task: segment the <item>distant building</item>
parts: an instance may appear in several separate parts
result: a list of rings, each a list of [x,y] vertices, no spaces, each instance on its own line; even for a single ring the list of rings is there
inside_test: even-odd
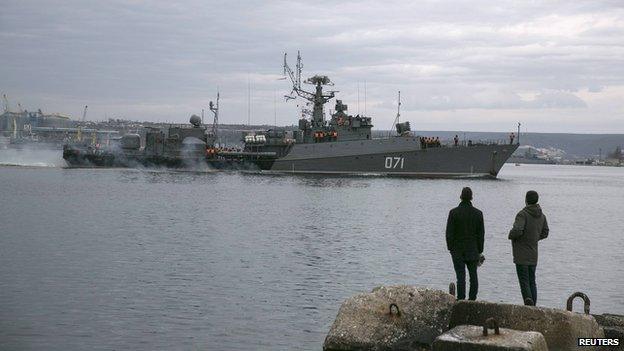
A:
[[[523,163],[531,163],[550,164],[561,163],[565,157],[565,153],[563,150],[551,147],[547,148],[538,148],[528,145],[524,145],[519,147],[509,160],[508,162]]]
[[[35,128],[43,127],[50,128],[70,128],[76,126],[76,122],[71,120],[68,116],[64,116],[59,114],[43,114],[41,110],[36,111],[38,112],[21,111],[23,112],[13,112],[7,111],[0,115],[0,136],[16,136],[20,137],[25,134],[29,134]]]

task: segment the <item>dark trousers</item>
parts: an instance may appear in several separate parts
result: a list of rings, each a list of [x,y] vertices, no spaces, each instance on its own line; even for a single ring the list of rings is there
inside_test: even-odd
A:
[[[457,281],[457,299],[461,300],[465,299],[466,291],[465,284],[466,286],[466,276],[465,269],[467,266],[468,270],[470,279],[469,300],[476,300],[478,289],[477,265],[477,261],[466,261],[459,255],[452,255],[454,269],[456,273]]]
[[[523,300],[524,302],[528,297],[533,301],[533,305],[535,305],[537,301],[537,290],[535,276],[536,269],[536,265],[522,265],[516,264],[516,270],[520,287]]]

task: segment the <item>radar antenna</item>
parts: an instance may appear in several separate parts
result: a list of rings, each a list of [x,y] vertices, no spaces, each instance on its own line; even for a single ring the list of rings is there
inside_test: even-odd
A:
[[[287,60],[287,53],[284,54],[284,66],[283,64],[284,75],[287,75],[290,79],[293,87],[290,95],[284,96],[287,101],[296,98],[295,94],[300,97],[312,103],[313,103],[312,118],[312,125],[315,127],[323,127],[325,124],[323,108],[324,104],[335,96],[336,91],[330,91],[323,93],[323,86],[334,86],[328,76],[316,75],[305,80],[304,83],[308,84],[315,85],[315,92],[306,91],[301,86],[301,74],[303,66],[300,53],[298,50],[297,63],[294,71],[289,67]]]

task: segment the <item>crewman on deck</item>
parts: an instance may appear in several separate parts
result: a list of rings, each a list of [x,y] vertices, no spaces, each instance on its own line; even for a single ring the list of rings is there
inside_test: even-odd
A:
[[[461,201],[458,207],[452,209],[449,213],[446,229],[446,238],[447,248],[451,255],[457,280],[457,299],[461,300],[465,299],[466,290],[465,286],[466,275],[465,271],[467,266],[470,278],[469,300],[475,300],[478,292],[477,264],[483,259],[484,239],[484,224],[482,212],[472,205],[472,190],[468,186],[462,189],[460,197]]]
[[[538,257],[538,242],[548,237],[549,229],[546,218],[538,202],[539,196],[536,191],[531,190],[526,193],[525,198],[526,206],[516,215],[514,223],[508,237],[512,242],[513,260],[516,266],[516,270],[523,300],[525,305],[535,305],[537,301],[537,290],[535,276]]]

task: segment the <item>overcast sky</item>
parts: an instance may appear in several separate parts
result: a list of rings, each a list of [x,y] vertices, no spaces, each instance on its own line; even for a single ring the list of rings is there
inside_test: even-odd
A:
[[[377,129],[389,129],[396,114],[397,90],[402,94],[402,120],[411,120],[413,130],[510,131],[520,120],[529,132],[624,132],[624,1],[356,1],[187,1],[177,4],[173,1],[110,0],[104,1],[50,1],[0,0],[0,91],[8,95],[13,109],[19,101],[25,108],[64,113],[79,119],[84,105],[89,105],[88,119],[101,120],[106,117],[183,122],[206,107],[220,89],[222,123],[247,123],[248,114],[248,83],[251,87],[251,122],[273,124],[276,113],[278,125],[297,123],[297,101],[284,102],[283,95],[290,93],[289,81],[281,80],[283,53],[287,52],[293,66],[298,49],[302,53],[305,77],[324,73],[334,80],[337,97],[349,105],[349,112],[370,114]],[[326,106],[333,109],[333,101]]]

